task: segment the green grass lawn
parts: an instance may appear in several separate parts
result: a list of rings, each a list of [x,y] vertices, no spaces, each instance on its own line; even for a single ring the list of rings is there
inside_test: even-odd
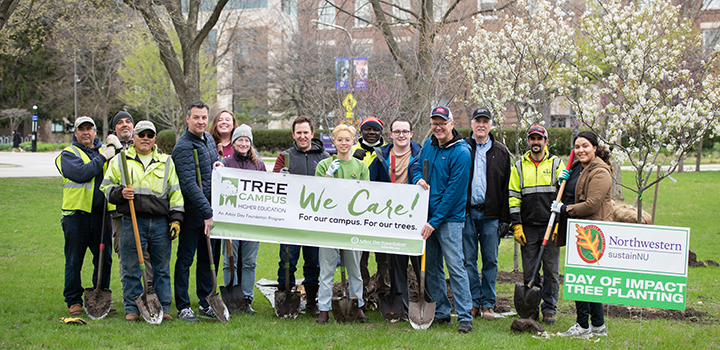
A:
[[[143,322],[125,323],[117,265],[112,270],[113,305],[120,312],[96,322],[83,315],[87,326],[63,325],[57,319],[68,314],[62,295],[64,274],[63,235],[60,225],[61,178],[13,179],[2,178],[0,182],[0,238],[0,330],[0,348],[250,348],[341,348],[345,349],[368,348],[543,348],[621,349],[628,348],[677,348],[710,349],[720,347],[720,331],[716,325],[716,316],[720,314],[720,269],[716,267],[690,268],[686,307],[713,315],[697,322],[687,321],[610,318],[606,320],[610,336],[589,340],[556,338],[538,339],[528,334],[510,334],[512,318],[487,321],[476,318],[472,334],[457,334],[457,325],[433,327],[424,331],[414,331],[408,322],[391,324],[383,320],[377,311],[368,311],[371,322],[364,324],[340,325],[332,321],[326,326],[316,325],[312,316],[301,315],[295,320],[278,320],[268,302],[258,291],[253,306],[258,312],[256,316],[234,315],[227,325],[208,319],[196,324],[176,321],[154,326]],[[720,237],[720,205],[716,199],[720,194],[720,172],[673,174],[678,183],[665,180],[660,187],[656,224],[691,227],[691,247],[700,260],[711,259],[720,260],[717,241]],[[257,278],[275,279],[277,270],[278,248],[276,244],[261,243],[258,257]],[[563,332],[575,322],[574,302],[560,300],[557,325],[545,327],[549,333]],[[512,270],[513,240],[506,239],[501,242],[500,266],[503,271]],[[83,274],[84,286],[88,288],[92,271],[91,254],[87,253]],[[498,284],[499,297],[512,298],[513,284]],[[190,291],[193,309],[197,311],[197,299],[191,286]],[[651,208],[651,196],[648,192],[644,208]],[[192,270],[190,285],[194,286],[194,274]],[[175,317],[174,303],[170,313]],[[629,203],[634,198],[626,193]]]

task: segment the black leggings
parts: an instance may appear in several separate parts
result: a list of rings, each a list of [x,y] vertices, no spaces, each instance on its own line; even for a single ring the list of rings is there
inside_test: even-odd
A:
[[[604,324],[603,307],[603,303],[576,301],[577,323],[583,328],[589,328],[589,323],[588,319],[591,318],[593,326],[598,327],[602,326]]]

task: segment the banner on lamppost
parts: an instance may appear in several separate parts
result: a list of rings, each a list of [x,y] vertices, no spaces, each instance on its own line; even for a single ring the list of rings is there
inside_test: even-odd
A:
[[[350,66],[349,57],[335,57],[335,78],[336,90],[349,90],[350,70]]]
[[[212,238],[234,239],[368,251],[421,256],[424,245],[420,232],[427,219],[428,193],[421,186],[375,182],[254,171],[222,167],[213,170],[212,185],[213,227],[211,233]]]
[[[566,251],[563,299],[678,310],[685,310],[687,283],[689,228],[569,219]]]
[[[368,83],[368,61],[367,57],[354,57],[354,66],[355,70],[354,77],[354,90],[367,90],[368,86],[367,81]]]

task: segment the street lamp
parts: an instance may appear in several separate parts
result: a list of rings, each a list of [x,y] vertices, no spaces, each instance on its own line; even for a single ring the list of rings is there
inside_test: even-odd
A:
[[[31,148],[31,152],[36,152],[37,148],[37,137],[38,117],[37,112],[38,108],[36,104],[33,106],[32,127],[32,133]]]

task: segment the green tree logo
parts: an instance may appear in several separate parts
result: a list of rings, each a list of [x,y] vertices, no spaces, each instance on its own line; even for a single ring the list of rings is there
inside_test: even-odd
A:
[[[221,181],[219,189],[220,196],[219,202],[219,206],[232,206],[234,209],[237,205],[238,185],[239,180],[235,178],[227,178],[223,177]]]

